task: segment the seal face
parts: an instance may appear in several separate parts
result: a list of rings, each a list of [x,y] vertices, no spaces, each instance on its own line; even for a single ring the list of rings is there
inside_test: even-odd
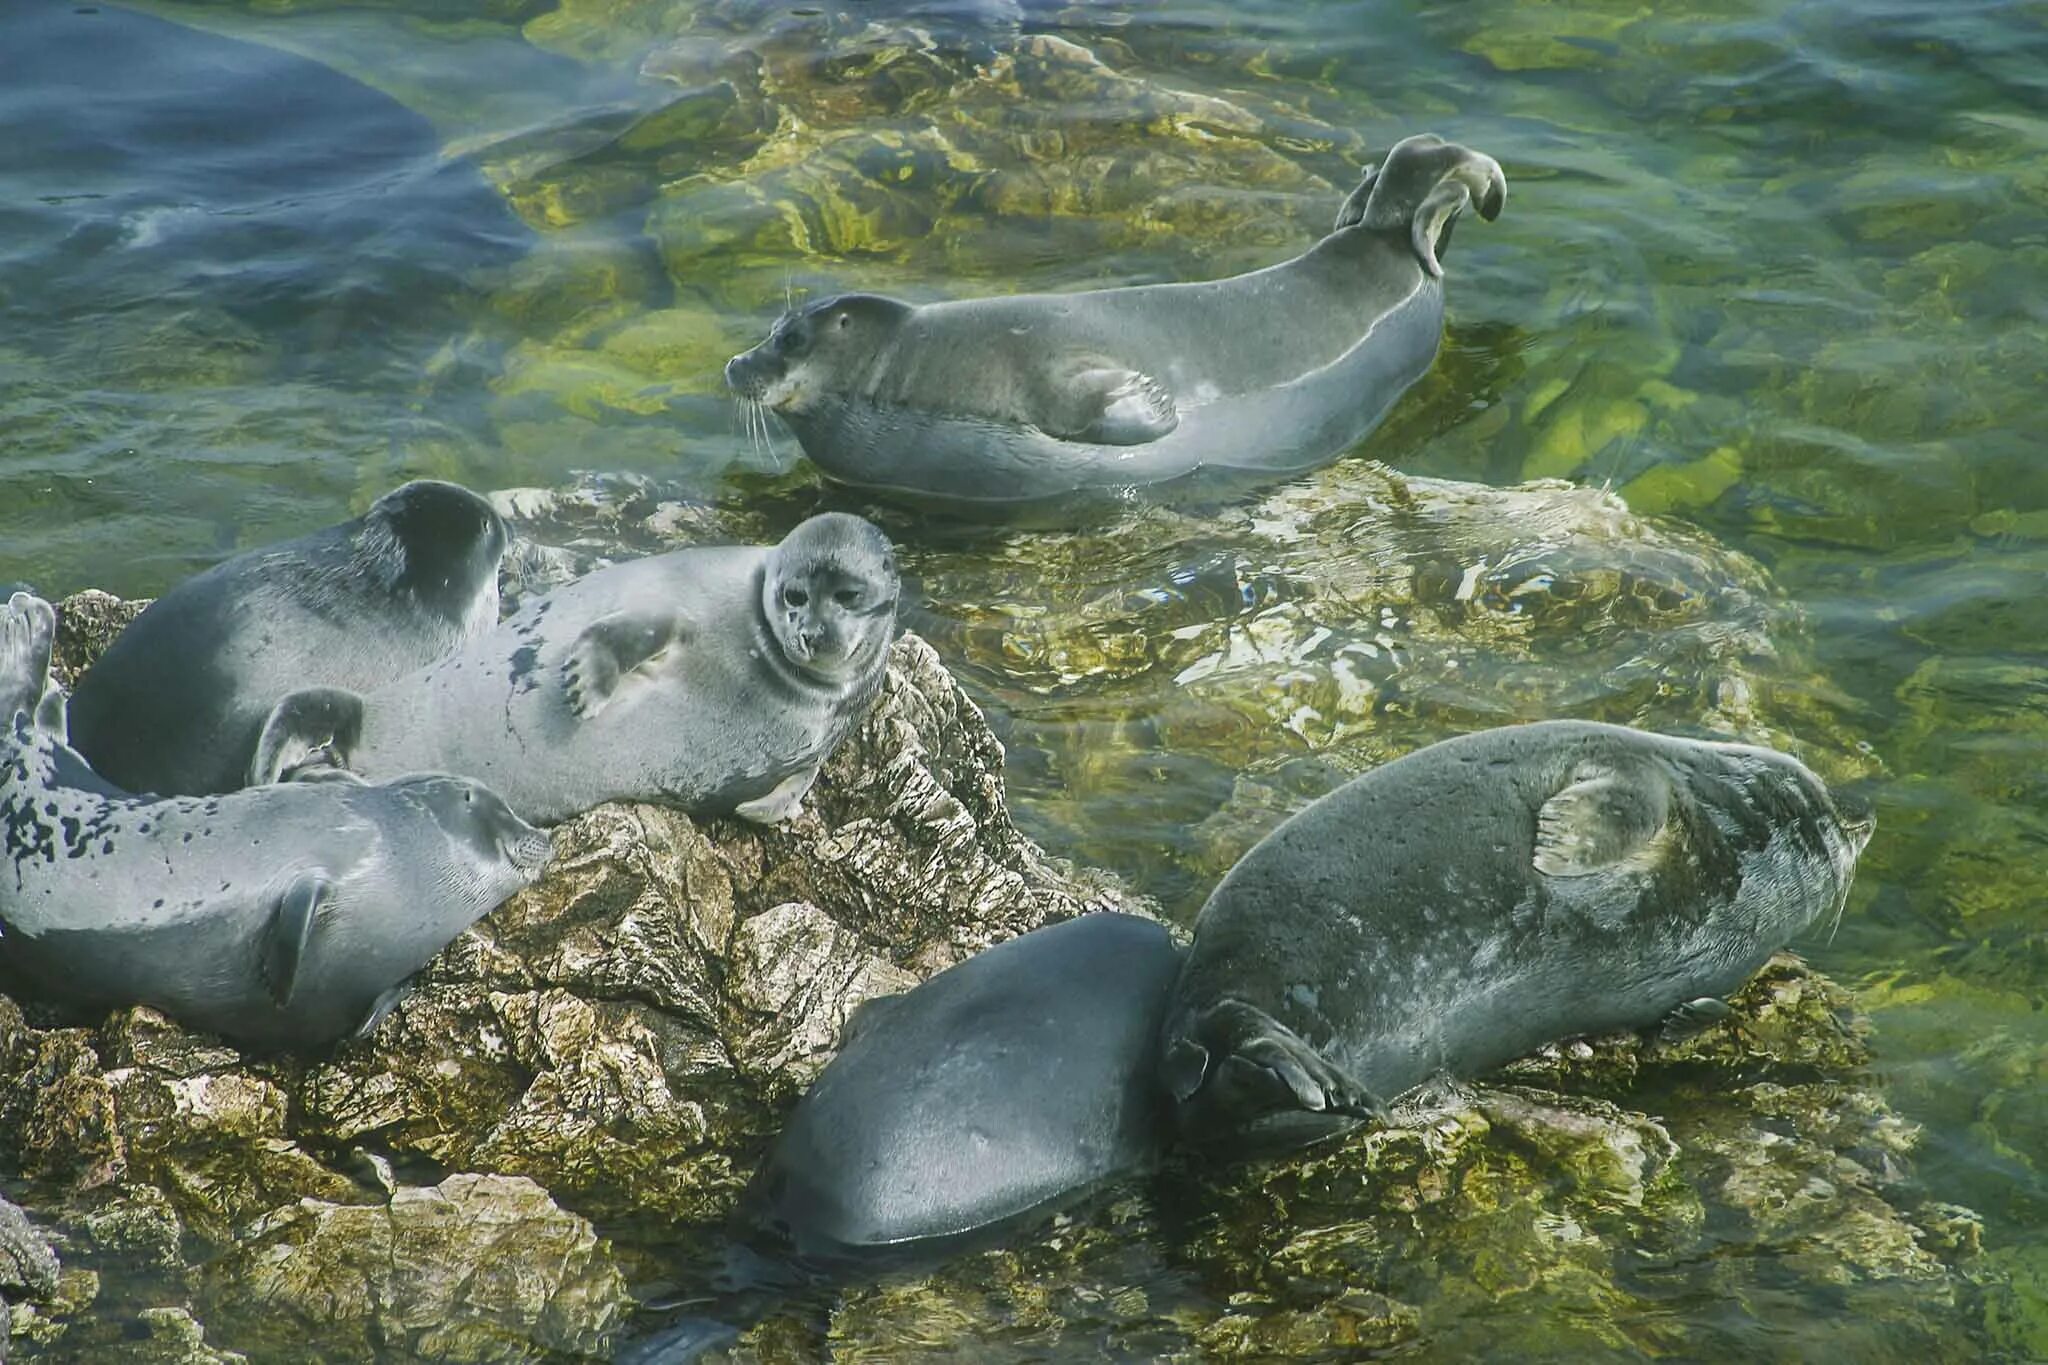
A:
[[[550,843],[479,782],[419,773],[376,787],[341,776],[202,798],[133,796],[104,781],[44,722],[54,615],[43,601],[17,593],[0,612],[0,977],[10,991],[84,1009],[149,1004],[186,1023],[262,1049],[316,1049],[374,1024],[412,975],[463,929],[540,875]]]
[[[905,994],[873,1001],[857,1012],[839,1052],[793,1110],[747,1197],[751,1217],[806,1260],[832,1262],[954,1247],[959,1239],[1028,1219],[1103,1182],[1151,1164],[1165,1134],[1155,1052],[1162,1009],[1180,957],[1164,928],[1131,915],[1089,914],[1011,939],[939,974]]]
[[[1468,206],[1493,219],[1505,202],[1505,175],[1490,157],[1423,134],[1397,144],[1340,208],[1336,229],[1308,252],[1282,264],[1224,280],[914,305],[865,293],[832,297],[786,313],[764,342],[727,363],[726,381],[742,400],[778,413],[824,473],[840,481],[919,498],[960,503],[1015,503],[1087,489],[1122,489],[1177,478],[1203,467],[1286,473],[1325,463],[1365,436],[1434,360],[1443,327],[1442,256],[1453,222]]]
[[[1563,1037],[1653,1025],[1692,1005],[1704,1010],[1742,984],[1775,950],[1822,917],[1839,914],[1871,822],[1845,817],[1819,778],[1787,755],[1751,746],[1688,740],[1593,723],[1562,721],[1496,729],[1438,743],[1366,774],[1297,813],[1246,855],[1205,903],[1164,1029],[1163,1072],[1184,1132],[1200,1143],[1285,1146],[1342,1131],[1392,1097],[1438,1074],[1474,1076]]]
[[[894,557],[885,536],[859,517],[827,513],[800,524],[778,546],[689,549],[610,566],[529,601],[502,624],[435,663],[361,695],[316,688],[281,699],[257,744],[250,780],[267,782],[333,760],[371,779],[424,764],[483,779],[528,820],[555,823],[609,800],[658,800],[694,811],[772,822],[794,817],[820,766],[865,710],[884,678],[900,588]]]
[[[287,692],[312,684],[361,689],[418,668],[495,623],[498,610],[497,566],[509,540],[506,525],[485,499],[454,484],[417,480],[383,495],[361,518],[285,543],[244,553],[180,584],[148,607],[81,680],[71,700],[71,740],[96,772],[122,789],[171,795],[226,792],[243,785],[257,738],[272,708]]]

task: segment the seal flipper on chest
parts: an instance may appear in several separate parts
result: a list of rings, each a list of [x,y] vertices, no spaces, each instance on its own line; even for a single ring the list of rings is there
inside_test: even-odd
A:
[[[301,967],[310,942],[319,910],[332,896],[332,886],[324,875],[317,871],[307,871],[294,878],[274,902],[262,945],[261,968],[264,985],[279,1008],[289,1007],[296,988]]]
[[[670,608],[636,607],[610,613],[588,624],[571,645],[561,666],[566,698],[573,712],[585,721],[599,714],[636,673],[643,677],[672,649],[687,642],[691,633],[688,618]]]
[[[1227,998],[1201,1011],[1186,1031],[1168,1041],[1162,1057],[1163,1079],[1176,1101],[1184,1105],[1201,1092],[1200,1108],[1225,1112],[1240,1124],[1274,1112],[1290,1110],[1358,1118],[1385,1118],[1384,1102],[1276,1019],[1253,1005]]]
[[[27,714],[39,729],[48,730],[50,696],[58,697],[56,716],[61,719],[61,694],[50,679],[50,665],[55,633],[55,612],[49,603],[31,593],[16,591],[0,611],[0,727],[11,730],[11,720],[18,714]],[[54,732],[58,739],[63,737],[61,729]]]
[[[1655,871],[1670,847],[1674,795],[1669,777],[1653,764],[1634,764],[1617,767],[1588,761],[1574,770],[1571,781],[1538,808],[1532,865],[1538,873],[1553,880],[1553,891],[1603,929],[1617,930],[1628,924],[1637,903],[1633,897],[1610,894],[1579,894],[1580,883],[1601,882],[1587,891],[1603,890],[1613,877],[1638,877]]]
[[[1179,413],[1173,394],[1161,382],[1141,372],[1124,368],[1093,366],[1076,370],[1065,382],[1057,428],[1049,433],[1070,441],[1118,445],[1142,445],[1162,438],[1179,426]]]
[[[360,741],[364,715],[364,700],[358,693],[338,688],[309,688],[287,694],[274,706],[261,731],[248,769],[248,785],[257,786],[327,774],[347,768]]]

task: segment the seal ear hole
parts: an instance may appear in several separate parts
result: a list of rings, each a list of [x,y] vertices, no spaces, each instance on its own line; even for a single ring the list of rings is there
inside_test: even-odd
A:
[[[783,594],[784,601],[788,606],[801,608],[809,603],[809,592],[801,587],[792,585],[785,588]]]

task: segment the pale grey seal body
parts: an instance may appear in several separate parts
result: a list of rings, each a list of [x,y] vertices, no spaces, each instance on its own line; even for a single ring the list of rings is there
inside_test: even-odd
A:
[[[414,775],[378,787],[339,777],[206,797],[137,798],[106,783],[42,720],[54,715],[48,670],[55,615],[42,600],[18,593],[0,611],[0,901],[0,975],[14,993],[89,1009],[146,1003],[185,1023],[267,1050],[320,1047],[372,1023],[406,981],[465,927],[538,877],[550,844],[479,783],[440,775]]]
[[[885,674],[899,588],[893,552],[880,532],[861,518],[834,513],[810,518],[775,546],[688,549],[609,566],[531,600],[494,630],[432,665],[360,696],[319,690],[284,699],[259,745],[254,779],[268,781],[326,753],[369,778],[425,765],[475,776],[500,792],[525,819],[558,822],[608,800],[664,800],[694,811],[776,821],[793,815],[821,765],[869,704]]]
[[[380,497],[361,518],[284,543],[240,554],[176,586],[143,611],[79,682],[71,699],[70,740],[101,777],[125,790],[172,795],[232,791],[243,785],[258,735],[277,700],[294,689],[315,685],[362,689],[412,671],[496,623],[499,605],[497,571],[509,533],[487,500],[455,484],[416,480]]]
[[[1162,926],[1133,916],[1102,912],[1039,929],[984,951],[904,994],[871,1002],[856,1015],[841,1049],[793,1110],[748,1196],[748,1214],[803,1257],[826,1262],[940,1244],[1029,1217],[1093,1186],[1151,1164],[1166,1137],[1164,1098],[1158,1087],[1156,1046],[1163,1006],[1180,954]]]
[[[1377,1109],[1378,1103],[1437,1075],[1471,1077],[1564,1037],[1646,1026],[1730,993],[1793,936],[1842,907],[1870,822],[1845,818],[1821,781],[1793,758],[1764,748],[1681,739],[1589,722],[1561,721],[1493,729],[1436,744],[1363,775],[1290,818],[1235,865],[1204,906],[1166,1024],[1162,1066],[1185,1132],[1199,1141],[1310,1141]]]
[[[1375,428],[1398,397],[1431,366],[1441,341],[1444,302],[1439,255],[1455,217],[1470,204],[1491,220],[1504,202],[1505,176],[1489,157],[1424,134],[1399,143],[1344,204],[1333,233],[1293,261],[1223,280],[912,305],[868,294],[831,298],[784,315],[766,341],[727,364],[727,382],[741,397],[777,411],[821,470],[846,483],[944,501],[997,503],[1033,500],[1085,489],[1121,489],[1177,478],[1201,467],[1281,472],[1305,469],[1335,457]]]

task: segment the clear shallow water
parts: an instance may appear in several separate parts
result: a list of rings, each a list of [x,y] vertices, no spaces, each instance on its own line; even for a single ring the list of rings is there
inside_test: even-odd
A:
[[[1012,746],[1014,794],[1048,846],[1119,870],[1185,910],[1256,829],[1384,751],[1480,724],[1565,712],[1699,728],[1731,673],[1755,693],[1741,718],[1869,786],[1881,820],[1840,933],[1807,949],[1873,1010],[1887,1094],[1929,1130],[1920,1168],[1939,1194],[1983,1210],[1995,1255],[2048,1274],[2048,890],[2048,660],[2048,469],[2039,458],[2048,339],[2048,15],[2029,5],[1816,3],[1315,5],[528,4],[389,5],[160,5],[152,13],[258,43],[226,123],[256,133],[247,162],[219,157],[218,124],[165,121],[150,101],[189,99],[167,38],[116,81],[103,45],[66,78],[0,79],[0,124],[71,132],[115,151],[80,185],[76,152],[54,135],[0,153],[0,579],[148,594],[235,549],[337,519],[403,476],[435,473],[487,488],[564,482],[577,469],[646,473],[773,530],[825,500],[785,437],[778,452],[750,446],[717,386],[717,365],[760,335],[789,290],[861,286],[918,296],[1220,273],[1279,258],[1313,238],[1373,150],[1425,127],[1498,156],[1512,180],[1504,218],[1462,226],[1449,258],[1451,319],[1444,359],[1365,451],[1408,473],[1497,484],[1546,475],[1598,485],[1755,557],[1804,617],[1774,616],[1775,658],[1721,640],[1737,568],[1663,564],[1645,577],[1684,599],[1631,619],[1557,612],[1481,661],[1482,683],[1451,687],[1452,620],[1404,610],[1391,629],[1429,683],[1350,708],[1304,684],[1322,725],[1276,726],[1306,703],[1230,645],[1379,634],[1374,592],[1405,602],[1445,590],[1355,582],[1342,508],[1371,487],[1359,462],[1297,484],[1301,515],[1276,531],[1270,491],[1127,515],[1078,536],[941,527],[884,512],[928,598],[916,622],[962,670]],[[276,53],[310,54],[370,88],[331,83]]]

